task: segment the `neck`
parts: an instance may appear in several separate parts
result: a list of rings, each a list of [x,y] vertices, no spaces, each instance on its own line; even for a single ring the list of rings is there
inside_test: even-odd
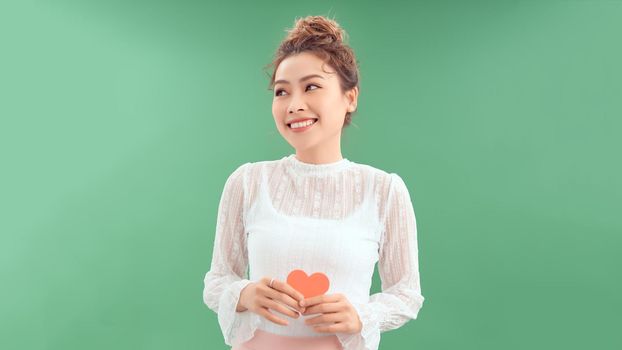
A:
[[[343,158],[341,151],[340,142],[340,137],[337,137],[328,144],[325,143],[321,145],[314,147],[301,150],[296,149],[296,158],[300,161],[305,163],[314,164],[320,164],[333,163],[342,160]]]
[[[339,161],[343,159],[341,152],[336,155],[326,155],[322,154],[318,155],[311,155],[303,153],[302,154],[297,152],[295,157],[300,161],[304,163],[313,164],[325,164],[334,163]]]

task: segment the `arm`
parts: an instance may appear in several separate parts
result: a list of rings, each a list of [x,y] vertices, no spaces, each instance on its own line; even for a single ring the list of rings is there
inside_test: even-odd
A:
[[[407,187],[399,175],[392,173],[387,199],[387,205],[383,219],[384,230],[380,244],[378,269],[382,284],[382,292],[371,295],[368,303],[352,303],[358,312],[363,327],[360,333],[352,334],[338,334],[346,349],[377,349],[380,341],[380,333],[399,328],[411,319],[415,319],[423,304],[424,298],[421,293],[419,273],[416,220],[413,207]]]
[[[240,344],[252,337],[259,320],[259,316],[249,311],[239,312],[238,304],[241,291],[251,282],[246,276],[248,261],[245,230],[244,226],[245,180],[245,170],[249,163],[245,163],[237,168],[226,181],[219,204],[211,267],[204,277],[203,302],[218,315],[218,320],[226,344],[231,346]]]

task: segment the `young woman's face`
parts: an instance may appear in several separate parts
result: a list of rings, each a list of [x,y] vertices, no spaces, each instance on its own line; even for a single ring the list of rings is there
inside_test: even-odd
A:
[[[338,146],[346,112],[356,110],[356,94],[358,90],[346,94],[342,94],[337,74],[333,68],[316,56],[308,52],[303,52],[284,59],[276,68],[272,112],[277,128],[283,137],[298,151],[302,151],[314,149],[319,150],[324,148],[328,145]],[[317,120],[312,126],[297,130],[291,128],[291,121],[302,118],[312,118]]]

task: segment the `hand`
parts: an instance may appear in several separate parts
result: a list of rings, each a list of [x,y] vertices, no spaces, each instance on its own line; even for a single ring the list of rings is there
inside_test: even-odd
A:
[[[269,286],[271,278],[265,277],[259,281],[249,283],[246,287],[241,290],[239,300],[235,311],[242,312],[248,310],[262,316],[268,320],[280,325],[288,325],[288,321],[276,316],[268,310],[271,309],[278,311],[283,314],[295,318],[300,317],[300,309],[299,302],[303,300],[304,296],[290,285],[285,282],[274,279],[271,287]]]
[[[357,333],[361,331],[362,327],[362,323],[356,310],[353,306],[343,294],[338,293],[330,295],[322,295],[303,300],[306,310],[301,314],[306,315],[310,314],[321,313],[322,315],[312,318],[306,319],[305,322],[308,325],[317,325],[312,328],[317,332],[322,333],[333,333],[337,332],[348,333]],[[319,325],[317,324],[325,323],[328,325]]]

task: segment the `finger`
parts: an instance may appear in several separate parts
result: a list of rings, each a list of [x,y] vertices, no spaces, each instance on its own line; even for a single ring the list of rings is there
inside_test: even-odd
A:
[[[331,324],[334,323],[341,321],[345,318],[343,314],[335,313],[329,313],[327,314],[322,314],[322,315],[311,318],[309,318],[305,320],[305,324],[310,325],[317,325],[327,323]]]
[[[343,323],[333,323],[335,324],[328,325],[312,326],[313,330],[318,333],[328,333],[347,332],[348,330],[348,326]]]
[[[285,293],[277,292],[278,294],[278,299],[285,304],[291,308],[297,311],[298,311],[302,310],[298,302]]]
[[[304,305],[308,310],[310,306],[311,306],[323,303],[332,303],[337,302],[341,299],[339,295],[335,294],[330,294],[332,295],[320,295],[306,299],[304,301]]]
[[[273,287],[278,290],[285,293],[292,298],[296,300],[296,304],[297,304],[304,299],[304,295],[300,292],[293,288],[292,286],[285,282],[279,280],[275,280],[273,284]]]
[[[296,312],[289,309],[277,301],[271,300],[266,300],[264,304],[264,305],[269,307],[269,308],[279,312],[284,315],[289,316],[293,318],[298,318],[299,314]]]
[[[271,288],[268,288],[265,293],[266,297],[272,300],[278,301],[297,312],[299,312],[300,308],[296,302],[295,300],[283,293]]]
[[[343,306],[341,303],[337,302],[328,302],[330,303],[326,303],[315,305],[311,307],[306,308],[306,310],[302,312],[305,316],[306,315],[321,313],[331,313],[343,311]]]
[[[279,282],[275,280],[273,284],[273,288],[269,288],[268,295],[273,299],[282,301],[285,304],[289,306],[299,312],[301,308],[298,302],[289,295],[283,292],[279,287],[283,288],[282,282],[278,285]]]
[[[261,307],[258,312],[259,314],[268,320],[274,323],[285,326],[289,324],[288,321],[276,316],[276,315],[272,314],[267,308],[263,307]]]

